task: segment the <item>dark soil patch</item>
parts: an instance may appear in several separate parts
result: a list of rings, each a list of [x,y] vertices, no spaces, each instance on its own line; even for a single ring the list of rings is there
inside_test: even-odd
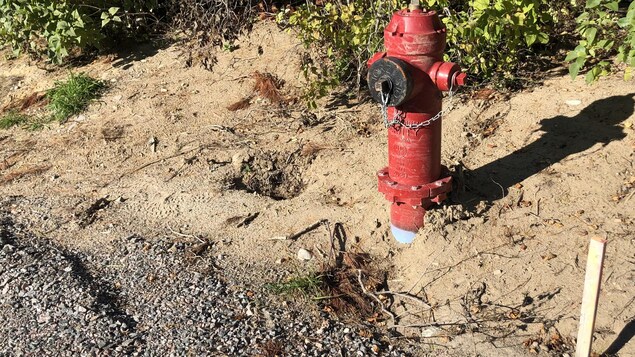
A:
[[[251,192],[270,197],[276,200],[290,199],[299,195],[304,188],[304,183],[302,179],[303,172],[313,159],[312,155],[308,156],[303,156],[300,151],[290,152],[264,151],[256,155],[250,155],[249,159],[242,164],[240,171],[230,184],[230,188]]]

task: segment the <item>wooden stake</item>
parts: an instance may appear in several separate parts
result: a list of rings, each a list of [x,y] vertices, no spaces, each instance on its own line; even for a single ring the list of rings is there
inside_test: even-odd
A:
[[[601,281],[606,244],[606,240],[598,237],[595,237],[590,240],[587,262],[582,303],[579,329],[577,339],[576,352],[575,357],[589,357],[591,352],[592,340],[597,310]]]

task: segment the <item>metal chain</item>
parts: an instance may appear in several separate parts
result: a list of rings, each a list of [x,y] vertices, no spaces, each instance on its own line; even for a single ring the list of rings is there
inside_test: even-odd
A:
[[[385,127],[388,128],[394,125],[399,125],[408,129],[420,129],[428,126],[440,119],[441,119],[444,113],[452,109],[453,97],[454,94],[453,89],[455,78],[458,72],[455,72],[450,82],[448,109],[450,109],[445,111],[442,110],[432,117],[423,122],[414,124],[408,124],[404,122],[405,118],[405,113],[402,111],[395,108],[395,114],[391,120],[388,116],[388,104],[392,90],[392,85],[390,85],[389,93],[380,92],[381,100],[381,106],[383,122]]]

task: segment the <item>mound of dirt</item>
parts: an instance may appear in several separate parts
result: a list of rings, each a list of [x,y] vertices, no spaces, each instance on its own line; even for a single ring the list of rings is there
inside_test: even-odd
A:
[[[303,173],[312,160],[312,156],[302,156],[299,151],[290,152],[264,151],[259,153],[250,155],[246,158],[235,157],[233,162],[237,170],[236,174],[231,185],[232,189],[244,190],[248,192],[254,192],[278,200],[290,199],[299,195],[304,188]]]

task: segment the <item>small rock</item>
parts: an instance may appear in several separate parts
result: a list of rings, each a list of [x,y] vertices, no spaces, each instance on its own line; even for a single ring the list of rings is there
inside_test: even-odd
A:
[[[532,342],[532,343],[530,347],[531,352],[537,353],[538,352],[539,344],[537,341],[536,341]]]
[[[192,248],[192,252],[197,255],[201,255],[202,254],[208,249],[209,245],[208,241],[194,245]],[[221,260],[223,256],[222,255],[218,255],[218,260]]]
[[[249,160],[249,156],[244,152],[240,152],[233,155],[231,161],[232,165],[236,171],[241,171],[242,169],[243,163],[247,162]]]
[[[571,100],[566,100],[565,103],[570,106],[577,106],[581,104],[582,103],[581,100],[575,99],[569,99]]]
[[[558,256],[554,254],[550,252],[544,255],[542,255],[542,259],[546,261],[552,260],[553,259],[557,257]]]
[[[151,136],[148,141],[148,145],[149,145],[152,151],[152,152],[156,152],[156,149],[158,144],[158,140],[156,137],[152,136]]]
[[[436,327],[430,327],[423,329],[421,332],[421,336],[425,338],[433,337],[439,335],[439,334],[441,331],[442,330]]]
[[[48,323],[50,321],[50,317],[49,314],[45,313],[40,315],[37,317],[37,322],[43,324]]]
[[[308,250],[302,248],[300,249],[299,249],[297,254],[297,258],[302,261],[306,261],[311,260],[313,256],[312,255]]]

